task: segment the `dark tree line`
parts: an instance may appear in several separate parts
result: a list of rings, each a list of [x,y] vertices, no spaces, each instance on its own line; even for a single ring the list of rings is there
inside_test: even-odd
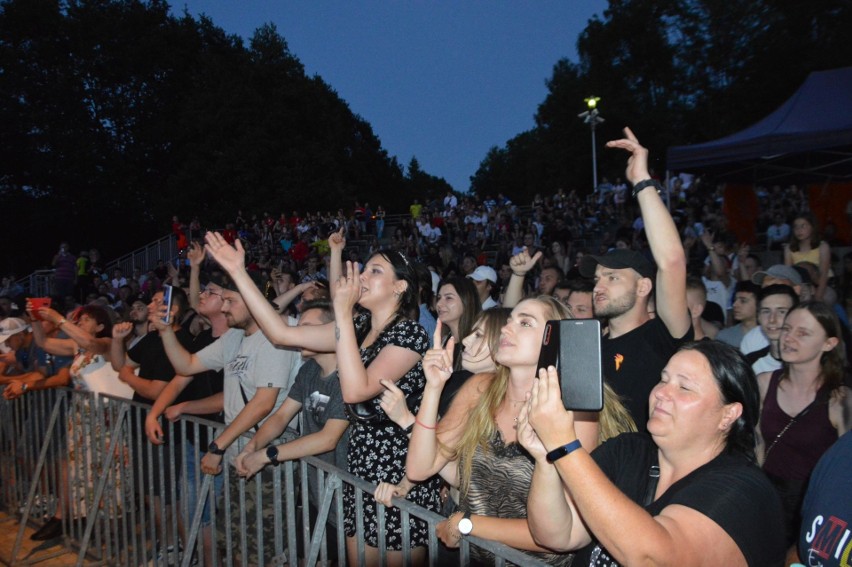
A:
[[[240,37],[227,34],[208,19],[174,14],[164,0],[5,0],[0,3],[0,200],[4,214],[0,229],[5,246],[0,270],[22,274],[47,263],[61,240],[68,240],[75,252],[96,245],[107,259],[166,233],[173,213],[187,221],[195,214],[212,224],[233,220],[237,209],[259,212],[351,209],[356,198],[392,210],[407,207],[413,197],[442,193],[448,184],[417,169],[406,175],[396,158],[388,155],[369,123],[352,112],[345,101],[319,77],[306,75],[304,67],[272,24],[259,28],[246,46]]]
[[[583,99],[591,95],[601,96],[600,111],[607,121],[596,132],[600,174],[614,176],[623,171],[623,156],[603,150],[604,141],[620,136],[620,128],[629,124],[651,150],[657,170],[662,174],[666,147],[701,142],[728,135],[750,125],[772,112],[798,88],[810,72],[852,65],[852,44],[847,37],[852,25],[852,2],[830,0],[612,0],[601,18],[592,18],[577,41],[579,64],[563,59],[556,63],[547,82],[548,94],[537,110],[535,127],[490,150],[471,179],[473,190],[481,196],[502,192],[525,203],[537,192],[553,192],[560,187],[587,192],[592,188],[590,131],[576,115],[585,109]]]

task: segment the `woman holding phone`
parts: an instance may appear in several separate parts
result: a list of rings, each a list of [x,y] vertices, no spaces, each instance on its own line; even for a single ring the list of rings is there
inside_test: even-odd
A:
[[[408,477],[418,481],[439,473],[450,485],[460,488],[459,510],[438,526],[438,535],[449,548],[458,546],[461,536],[469,534],[497,541],[525,551],[553,565],[570,565],[571,555],[554,553],[534,541],[527,524],[526,502],[534,464],[529,454],[518,444],[517,429],[519,414],[535,382],[537,362],[547,320],[572,318],[570,311],[550,295],[522,301],[514,308],[501,330],[495,371],[476,374],[467,381],[457,394],[445,416],[438,422],[438,408],[442,392],[452,373],[454,339],[450,339],[444,349],[429,350],[423,360],[427,384],[413,430],[406,464]],[[578,413],[578,432],[584,442],[594,447],[599,443],[600,427],[597,413]],[[614,396],[607,400],[601,420],[620,424],[615,426],[618,431],[630,430],[629,416]],[[472,552],[476,561],[492,561],[487,552],[475,548]],[[622,420],[616,419],[619,407]],[[439,340],[439,328],[434,339]]]
[[[27,309],[33,321],[33,333],[36,344],[50,354],[74,357],[70,367],[61,369],[58,374],[28,384],[28,390],[39,390],[70,386],[79,391],[109,394],[129,398],[133,391],[119,379],[109,362],[112,328],[112,324],[106,309],[89,304],[77,310],[75,321],[70,321],[51,308],[43,307],[36,312],[29,303]],[[70,512],[72,516],[79,517],[86,514],[86,505],[93,496],[95,479],[104,471],[100,459],[105,456],[90,450],[92,446],[108,446],[110,442],[110,431],[96,426],[92,432],[87,431],[91,423],[101,424],[91,415],[97,408],[89,396],[74,396],[67,417],[68,453],[59,466],[63,477],[55,514],[30,538],[37,541],[50,540],[62,534],[62,515]],[[116,490],[112,497],[120,504],[122,500],[121,474],[122,458],[115,458],[111,472]],[[71,338],[47,338],[41,321],[53,323]],[[79,467],[69,465],[82,460],[89,472],[81,475]],[[66,488],[80,499],[72,502]],[[98,441],[92,445],[88,433],[93,433]]]
[[[647,425],[649,434],[623,434],[591,451],[585,444],[576,413],[565,410],[555,368],[542,369],[521,416],[519,440],[537,461],[529,496],[529,526],[537,543],[552,549],[578,552],[574,565],[685,565],[776,566],[784,558],[780,504],[772,486],[754,462],[755,431],[758,415],[758,388],[752,369],[735,347],[716,341],[702,341],[685,344],[669,360],[648,399],[650,415]]]

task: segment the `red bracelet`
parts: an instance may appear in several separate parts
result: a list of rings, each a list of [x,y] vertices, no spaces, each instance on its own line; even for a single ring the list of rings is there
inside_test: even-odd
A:
[[[423,423],[416,417],[415,418],[415,423],[426,429],[430,430],[434,430],[437,428],[437,424],[434,426],[429,426]]]

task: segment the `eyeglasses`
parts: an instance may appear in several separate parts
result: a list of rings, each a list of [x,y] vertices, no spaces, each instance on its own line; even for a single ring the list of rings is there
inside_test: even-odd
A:
[[[201,291],[201,294],[205,294],[210,295],[217,296],[224,301],[224,298],[222,293],[218,293],[208,288],[206,288]]]

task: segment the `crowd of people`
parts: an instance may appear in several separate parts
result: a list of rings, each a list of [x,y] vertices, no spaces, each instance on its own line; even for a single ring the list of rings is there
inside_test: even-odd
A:
[[[161,420],[199,414],[223,422],[213,436],[167,444],[217,479],[231,466],[233,483],[215,489],[238,497],[238,477],[253,478],[268,492],[270,465],[313,454],[377,486],[373,496],[345,488],[343,517],[329,516],[329,526],[344,525],[348,561],[357,560],[357,536],[363,536],[368,564],[379,564],[379,526],[383,524],[388,565],[402,564],[402,548],[410,549],[414,565],[426,562],[427,524],[413,519],[405,533],[395,499],[404,498],[448,517],[436,530],[447,560],[467,535],[498,541],[556,565],[688,564],[781,565],[800,557],[814,565],[837,565],[848,545],[828,537],[831,519],[851,517],[830,493],[834,474],[820,458],[848,468],[852,397],[848,389],[846,267],[833,271],[831,236],[821,237],[801,190],[773,188],[757,192],[766,204],[759,221],[770,249],[778,248],[778,263],[762,266],[762,256],[733,237],[722,212],[721,191],[678,177],[667,189],[648,171],[648,152],[627,129],[623,138],[607,145],[628,154],[625,182],[605,183],[588,199],[562,190],[519,207],[506,198],[446,196],[412,208],[385,233],[385,210],[356,203],[353,213],[238,217],[223,230],[203,233],[200,221],[172,223],[182,251],[177,263],[163,263],[146,274],[94,273],[91,253],[83,264],[62,245],[55,261],[58,297],[52,308],[14,297],[1,298],[0,342],[11,350],[0,361],[5,398],[14,399],[32,390],[63,386],[116,393],[150,405],[143,432],[155,446],[168,442]],[[601,412],[568,411],[560,384],[572,371],[537,367],[547,320],[597,318],[604,329],[599,356],[604,403]],[[62,504],[34,537],[47,540],[61,532],[62,513],[76,513],[60,494]],[[207,559],[217,540],[206,515],[202,539]],[[87,381],[83,358],[113,375]],[[474,547],[474,562],[492,561],[489,553]],[[170,310],[163,298],[162,285],[172,285]],[[269,552],[256,544],[248,563]],[[248,545],[257,529],[248,517]],[[377,501],[389,508],[382,524]],[[311,494],[312,518],[320,495]],[[302,415],[301,431],[288,429]]]

